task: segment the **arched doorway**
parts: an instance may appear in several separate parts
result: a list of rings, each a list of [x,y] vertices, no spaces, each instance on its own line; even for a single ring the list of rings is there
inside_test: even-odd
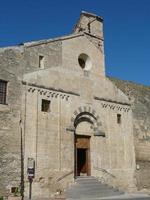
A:
[[[87,113],[80,113],[76,118],[74,122],[75,132],[75,136],[74,134],[75,140],[75,177],[80,176],[90,176],[91,174],[91,160],[90,141],[93,134],[93,127],[94,123],[91,117],[91,114]]]
[[[100,117],[94,109],[93,109],[89,106],[82,106],[84,107],[79,107],[75,110],[71,119],[71,123],[67,130],[69,131],[73,131],[74,133],[74,177],[83,175],[87,175],[87,176],[91,175],[91,144],[90,146],[93,137],[105,137],[104,127],[103,126]]]

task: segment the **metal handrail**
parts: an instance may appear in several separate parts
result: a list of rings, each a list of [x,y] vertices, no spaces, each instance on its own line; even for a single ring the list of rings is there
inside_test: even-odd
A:
[[[113,177],[113,178],[117,178],[112,174],[110,173],[105,169],[97,167],[94,167],[95,170],[104,172],[105,173]]]
[[[73,173],[74,171],[73,170],[65,174],[58,178],[57,179],[56,181],[58,182],[62,180]]]

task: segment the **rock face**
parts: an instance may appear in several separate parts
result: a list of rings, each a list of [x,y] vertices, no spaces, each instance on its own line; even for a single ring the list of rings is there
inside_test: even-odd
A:
[[[137,162],[149,161],[142,145],[146,143],[146,147],[148,150],[148,134],[147,129],[149,122],[145,116],[148,112],[147,106],[142,100],[142,94],[137,92],[139,95],[140,103],[144,110],[136,106],[136,97],[130,100],[134,101],[131,108],[131,103],[128,98],[132,98],[132,92],[129,97],[123,92],[105,75],[104,54],[103,21],[100,17],[83,11],[73,33],[67,36],[50,40],[45,40],[26,43],[23,45],[16,47],[0,49],[0,90],[2,90],[2,80],[7,82],[6,102],[0,105],[0,162],[1,166],[0,171],[0,190],[1,194],[6,196],[21,190],[22,194],[27,198],[29,195],[30,183],[28,178],[34,177],[32,184],[32,198],[48,198],[55,193],[60,193],[73,182],[75,176],[93,176],[98,177],[110,185],[119,187],[124,190],[132,191],[136,189],[135,172],[136,167],[135,158],[135,151]],[[143,171],[141,167],[137,173],[139,188],[144,186],[140,183],[140,178]],[[134,149],[133,128],[134,124],[135,145]],[[143,138],[143,133],[142,129],[145,130]],[[146,101],[149,96],[145,96]],[[141,159],[145,156],[145,160]],[[146,169],[143,164],[143,169]]]
[[[150,168],[150,117],[150,87],[139,84],[134,83],[132,82],[120,80],[112,78],[109,79],[112,81],[116,84],[116,86],[124,92],[129,98],[132,106],[133,116],[133,129],[135,148],[136,160],[137,168],[136,173],[137,181],[137,185],[139,189],[146,188],[150,188],[150,172],[149,174]]]

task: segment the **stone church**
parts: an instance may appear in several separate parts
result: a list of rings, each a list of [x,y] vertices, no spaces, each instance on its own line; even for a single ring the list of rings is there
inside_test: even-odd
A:
[[[55,193],[63,190],[73,183],[77,176],[92,176],[96,177],[110,185],[115,186],[125,191],[133,191],[140,190],[144,188],[150,189],[150,181],[148,175],[150,168],[149,159],[150,145],[150,123],[149,119],[150,111],[150,88],[140,85],[107,77],[105,73],[105,64],[103,26],[103,19],[97,15],[85,12],[82,12],[79,19],[70,35],[57,38],[24,43],[14,47],[0,48],[0,196],[9,196],[17,192],[26,197],[30,196],[30,184],[32,184],[32,196],[35,197],[45,198],[49,197]]]

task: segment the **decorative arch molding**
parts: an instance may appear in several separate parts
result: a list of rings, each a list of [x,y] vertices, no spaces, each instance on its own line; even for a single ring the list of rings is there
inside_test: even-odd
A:
[[[77,126],[80,122],[85,121],[89,122],[91,124],[91,128],[93,129],[95,137],[96,136],[101,136],[105,137],[105,133],[103,132],[104,128],[103,129],[102,123],[99,116],[94,109],[88,106],[82,106],[84,107],[79,107],[75,110],[71,119],[71,126],[70,130],[74,130],[74,132]]]

